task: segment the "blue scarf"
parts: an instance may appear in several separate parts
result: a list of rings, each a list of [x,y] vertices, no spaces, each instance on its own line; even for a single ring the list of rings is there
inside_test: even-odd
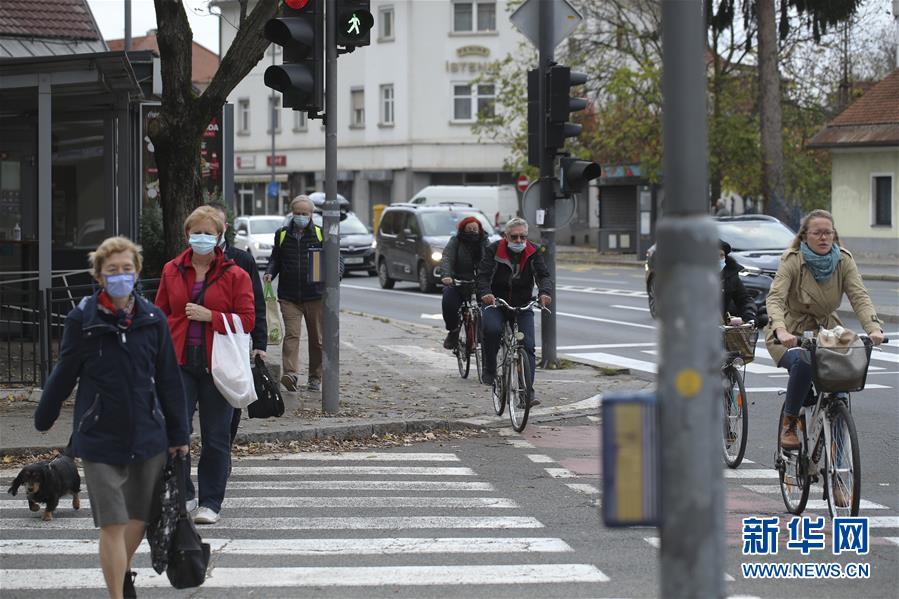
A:
[[[801,248],[806,264],[812,273],[816,281],[819,282],[826,280],[832,275],[840,261],[840,248],[835,242],[827,255],[820,255],[811,250],[805,242],[801,242]]]

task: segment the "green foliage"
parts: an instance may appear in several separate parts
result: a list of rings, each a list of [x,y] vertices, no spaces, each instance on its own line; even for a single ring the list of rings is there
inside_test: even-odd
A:
[[[143,265],[142,278],[149,279],[158,278],[161,274],[163,266],[172,256],[166,251],[163,234],[162,211],[158,201],[145,201],[140,218],[140,244],[142,248]]]

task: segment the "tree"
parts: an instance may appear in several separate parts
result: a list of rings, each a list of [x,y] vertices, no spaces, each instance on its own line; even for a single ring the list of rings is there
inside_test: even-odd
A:
[[[181,0],[154,0],[157,22],[157,37],[159,48],[163,91],[159,118],[148,133],[155,146],[155,155],[159,174],[164,244],[170,253],[184,245],[182,227],[185,219],[193,209],[202,203],[203,196],[200,175],[200,148],[203,134],[210,120],[219,113],[230,92],[262,58],[269,43],[262,34],[265,23],[276,14],[279,0],[258,0],[248,15],[248,0],[239,0],[240,16],[236,35],[207,89],[200,95],[195,94],[191,81],[192,43],[193,35]]]

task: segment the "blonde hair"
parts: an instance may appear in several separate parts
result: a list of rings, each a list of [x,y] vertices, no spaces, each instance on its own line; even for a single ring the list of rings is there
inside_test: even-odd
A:
[[[825,218],[831,221],[834,231],[833,243],[839,244],[839,237],[835,227],[834,218],[830,212],[822,209],[815,209],[807,214],[801,221],[800,228],[790,246],[793,249],[799,249],[801,242],[806,241],[810,221],[816,218]]]
[[[136,272],[140,272],[142,268],[142,260],[139,247],[129,239],[123,236],[114,236],[106,239],[98,246],[96,250],[89,253],[88,258],[90,267],[94,276],[99,277],[101,273],[104,261],[110,256],[115,253],[131,251],[133,256],[133,260]]]
[[[197,208],[185,219],[184,226],[184,230],[185,234],[200,221],[208,219],[213,223],[219,236],[223,234],[225,225],[220,211],[212,206],[205,205]]]

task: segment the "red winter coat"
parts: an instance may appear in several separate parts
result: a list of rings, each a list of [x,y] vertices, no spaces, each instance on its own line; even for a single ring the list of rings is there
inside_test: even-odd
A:
[[[206,274],[206,281],[210,283],[202,300],[202,305],[212,311],[212,322],[204,324],[206,340],[206,354],[211,368],[213,332],[226,333],[222,315],[235,313],[239,316],[245,333],[253,330],[255,319],[255,308],[252,286],[248,274],[231,260],[226,258],[220,248],[216,246],[214,260]],[[185,313],[185,305],[191,302],[191,292],[197,275],[191,261],[193,250],[189,248],[165,265],[156,297],[155,304],[166,314],[179,365],[186,365],[186,345],[189,322]]]

